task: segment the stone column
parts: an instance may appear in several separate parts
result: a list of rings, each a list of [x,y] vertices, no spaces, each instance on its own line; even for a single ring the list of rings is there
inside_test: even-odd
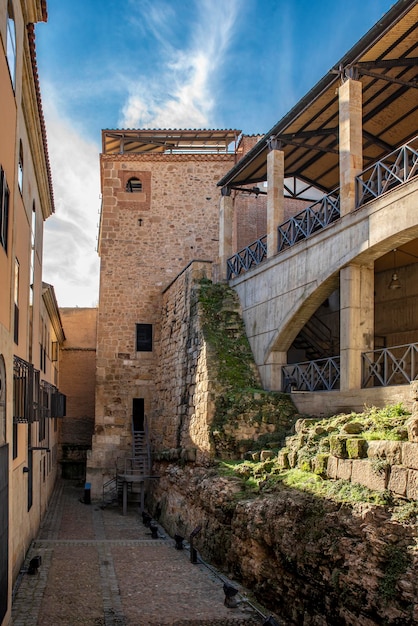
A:
[[[339,89],[339,158],[340,180],[340,207],[341,215],[345,215],[355,209],[355,176],[359,174],[363,169],[362,146],[362,85],[360,81],[349,78],[343,83]]]
[[[352,264],[340,270],[340,342],[341,374],[340,387],[341,391],[361,389],[361,371],[362,367],[361,356],[362,352],[374,350],[374,266],[360,266]]]
[[[267,181],[268,185],[267,198],[267,257],[272,257],[278,252],[278,233],[277,228],[284,220],[284,152],[274,148],[273,142],[267,157]]]
[[[227,259],[233,255],[232,244],[233,216],[233,200],[231,196],[231,190],[226,187],[222,189],[222,194],[220,203],[219,224],[219,255],[220,273],[221,279],[226,279],[227,275]]]

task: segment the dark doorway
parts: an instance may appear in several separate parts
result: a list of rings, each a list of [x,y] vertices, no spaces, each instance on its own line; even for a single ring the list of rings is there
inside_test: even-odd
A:
[[[0,623],[1,623],[7,611],[8,603],[8,445],[0,446]]]
[[[144,398],[133,398],[132,420],[133,430],[136,431],[144,431],[144,421],[145,417],[144,410]]]

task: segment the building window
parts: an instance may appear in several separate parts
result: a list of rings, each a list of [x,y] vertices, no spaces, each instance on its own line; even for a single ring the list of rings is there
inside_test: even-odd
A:
[[[136,352],[151,352],[153,348],[152,347],[152,324],[136,324]]]
[[[18,184],[21,195],[23,192],[23,148],[21,140],[20,143],[19,155],[18,170]]]
[[[142,191],[142,183],[138,178],[134,177],[133,177],[128,180],[128,181],[126,185],[126,191],[131,193],[140,192]]]
[[[13,7],[11,0],[8,0],[7,33],[6,53],[9,69],[10,74],[13,87],[15,89],[16,63],[16,32],[14,16]]]
[[[17,345],[19,341],[19,273],[20,275],[19,261],[15,258],[14,282],[14,341]]]
[[[9,210],[9,190],[7,184],[4,170],[0,166],[0,244],[4,249],[7,253],[8,224]]]

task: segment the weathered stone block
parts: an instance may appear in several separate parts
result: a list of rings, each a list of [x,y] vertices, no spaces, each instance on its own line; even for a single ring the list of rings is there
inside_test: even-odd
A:
[[[319,454],[315,457],[314,457],[312,465],[313,465],[313,471],[317,474],[325,477],[327,474],[327,470],[328,460],[330,455],[325,453],[321,453],[323,454]]]
[[[351,480],[352,472],[352,467],[353,461],[345,459],[339,459],[338,461],[337,472],[337,478],[349,481]]]
[[[408,476],[408,469],[402,466],[394,465],[391,468],[389,477],[388,488],[391,491],[401,496],[405,496],[406,495]]]
[[[295,426],[295,432],[299,434],[300,433],[304,431],[311,425],[319,421],[320,421],[321,418],[301,418],[296,421]]]
[[[355,438],[353,437],[346,440],[346,448],[349,459],[367,458],[367,451],[368,445],[366,440],[361,438]]]
[[[380,440],[376,441],[369,441],[368,444],[367,455],[369,459],[387,460],[389,464],[396,465],[403,464],[402,457],[402,442],[397,441]]]
[[[339,435],[331,435],[330,438],[330,450],[331,454],[339,458],[347,459],[348,455],[346,445],[347,437]]]
[[[293,468],[296,466],[297,460],[297,452],[294,450],[290,450],[288,454],[288,459],[290,467]]]
[[[414,469],[418,469],[418,443],[410,442],[402,442],[402,465],[409,468]]]
[[[372,490],[383,491],[387,488],[388,480],[388,472],[387,468],[377,471],[373,467],[372,463],[368,460],[352,460],[352,470],[351,481],[365,486]]]
[[[281,468],[286,469],[290,468],[288,453],[286,450],[281,450],[278,452],[278,456],[277,458],[278,464]]]
[[[330,455],[328,459],[327,468],[327,476],[332,479],[336,479],[337,477],[338,462],[338,458],[332,455]]]
[[[260,460],[263,461],[269,460],[273,458],[274,454],[273,451],[269,450],[262,450],[260,453]]]
[[[413,417],[409,419],[406,423],[407,430],[408,434],[408,438],[409,442],[413,442],[418,443],[418,415],[417,417]]]
[[[358,434],[362,432],[363,432],[363,425],[359,422],[349,422],[343,425],[342,429],[343,431],[348,434]]]
[[[408,478],[406,494],[409,499],[418,500],[418,471],[414,469],[408,469]]]

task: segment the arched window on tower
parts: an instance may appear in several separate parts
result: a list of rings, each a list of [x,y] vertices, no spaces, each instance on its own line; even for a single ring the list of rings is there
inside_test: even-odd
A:
[[[126,187],[126,191],[129,192],[134,193],[143,191],[142,190],[142,182],[136,177],[131,177],[127,182]]]

